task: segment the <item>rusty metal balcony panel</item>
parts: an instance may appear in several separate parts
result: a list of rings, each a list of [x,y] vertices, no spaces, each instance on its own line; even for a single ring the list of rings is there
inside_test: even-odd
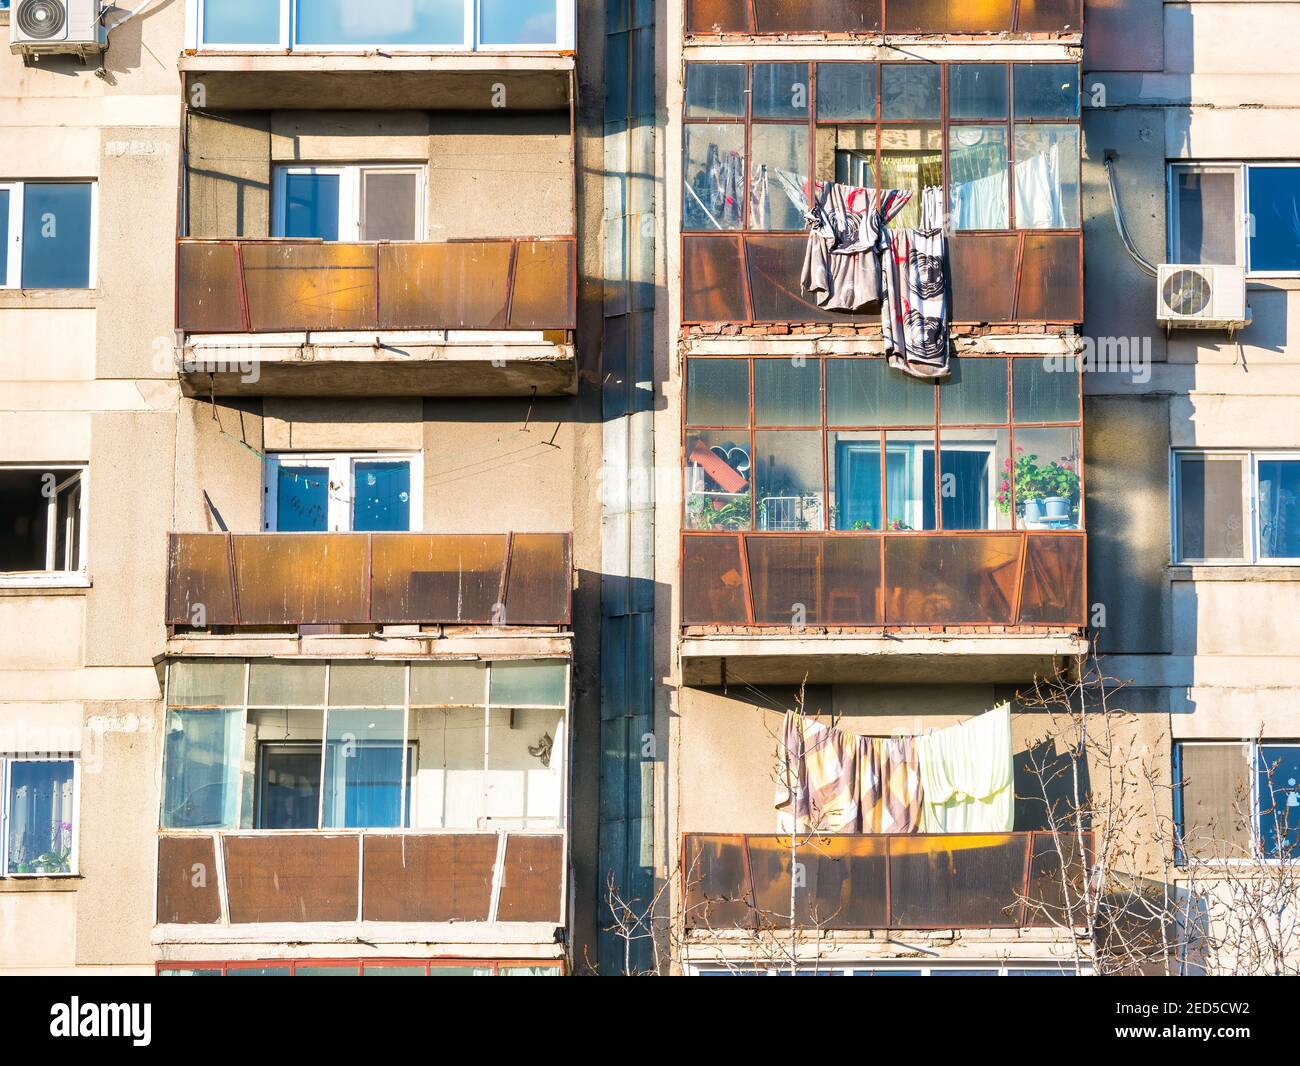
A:
[[[195,534],[175,533],[170,536],[167,624],[201,629],[210,627],[393,624],[567,625],[571,618],[572,580],[571,535],[566,533],[477,534],[326,533]]]
[[[823,627],[1038,626],[1076,629],[1085,626],[1085,548],[1083,535],[988,531],[961,533],[814,534],[683,533],[682,625],[690,626],[792,626],[792,605],[803,604],[802,625]]]
[[[161,924],[211,924],[221,920],[220,886],[217,879],[216,846],[214,838],[208,835],[174,835],[160,837],[158,841],[158,867],[156,901],[157,921]],[[197,868],[208,872],[209,876],[195,878]]]
[[[365,841],[363,882],[364,920],[414,922],[486,922],[490,915],[493,876],[499,841],[496,833],[473,834],[421,835],[415,834],[369,835]]]
[[[1082,235],[1077,232],[956,233],[948,240],[954,323],[969,324],[1033,321],[1066,324],[1082,322]],[[879,312],[845,313],[824,311],[802,292],[799,281],[806,243],[804,234],[684,234],[682,272],[684,323],[721,322],[749,323],[820,322],[870,325],[879,322]]]
[[[565,872],[563,838],[555,835],[535,835],[511,834],[507,837],[498,907],[498,921],[510,921],[561,924],[563,917],[563,888]]]
[[[389,330],[499,330],[562,331],[576,327],[576,244],[572,238],[474,240],[453,242],[340,243],[305,240],[181,240],[178,251],[177,326],[186,333],[263,333]]]
[[[904,835],[828,834],[799,839],[796,857],[806,874],[805,887],[797,893],[796,925],[831,930],[1016,928],[1045,921],[1039,904],[1058,904],[1065,898],[1060,881],[1061,860],[1050,834],[1041,831],[1000,834],[922,834]],[[687,927],[698,933],[741,927],[760,932],[789,922],[791,838],[775,834],[688,834],[683,839],[683,876]],[[1077,888],[1084,873],[1067,841],[1066,865]]]
[[[1083,26],[1080,0],[935,0],[846,0],[688,0],[685,25],[687,35],[740,34],[837,33],[876,34],[880,32],[883,8],[885,31],[892,34],[1080,33]]]
[[[270,835],[226,835],[223,840],[229,920],[233,924],[268,922],[328,922],[355,921],[358,909],[359,836],[318,833],[295,833]]]

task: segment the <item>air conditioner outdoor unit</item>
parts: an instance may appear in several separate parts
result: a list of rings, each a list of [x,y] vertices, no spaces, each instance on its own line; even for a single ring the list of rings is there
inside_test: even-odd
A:
[[[1241,266],[1163,264],[1158,267],[1157,288],[1157,320],[1168,328],[1194,328],[1232,331],[1249,325],[1250,313],[1246,305],[1245,271]]]
[[[11,52],[33,56],[68,54],[88,57],[102,52],[106,46],[106,31],[101,20],[102,0],[13,0],[10,14]]]

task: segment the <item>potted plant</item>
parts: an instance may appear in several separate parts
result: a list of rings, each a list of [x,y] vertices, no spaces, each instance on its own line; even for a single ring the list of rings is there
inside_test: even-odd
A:
[[[1011,507],[1011,491],[1013,482],[1017,509],[1026,522],[1057,521],[1071,517],[1078,496],[1079,478],[1072,461],[1039,463],[1037,455],[1018,448],[1014,462],[1010,457],[1006,459],[997,497],[997,505],[1002,514],[1009,514]]]
[[[1045,517],[1049,520],[1060,520],[1070,518],[1078,495],[1079,487],[1079,478],[1072,461],[1061,462],[1053,461],[1039,470],[1039,485],[1043,494],[1043,507]]]

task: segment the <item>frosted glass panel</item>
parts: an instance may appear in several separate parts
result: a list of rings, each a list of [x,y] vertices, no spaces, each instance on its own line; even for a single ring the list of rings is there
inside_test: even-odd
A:
[[[385,663],[370,663],[336,662],[331,665],[330,680],[330,706],[399,706],[405,703],[405,665],[399,662]]]
[[[418,663],[412,665],[411,688],[411,702],[413,706],[482,706],[485,694],[485,664],[478,662],[447,662],[443,663]]]
[[[323,662],[255,661],[250,665],[249,700],[251,706],[281,707],[307,706],[320,707],[324,701],[325,685],[325,666]]]
[[[549,661],[493,662],[491,669],[491,703],[495,706],[519,706],[540,705],[563,706],[565,702],[567,663],[561,660]]]
[[[243,705],[244,689],[244,662],[237,660],[215,660],[211,661],[177,661],[171,664],[169,675],[168,702],[171,707],[234,707]]]

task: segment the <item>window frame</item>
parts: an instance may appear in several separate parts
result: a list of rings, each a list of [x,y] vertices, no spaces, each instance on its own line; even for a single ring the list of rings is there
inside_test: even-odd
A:
[[[352,513],[355,496],[356,464],[370,462],[408,462],[410,469],[410,521],[408,530],[392,532],[421,532],[423,525],[423,453],[419,451],[394,451],[369,452],[272,452],[267,454],[264,466],[262,532],[278,532],[278,472],[285,467],[328,466],[330,483],[347,484],[347,497],[336,495],[332,489],[327,489],[329,512],[326,531],[305,531],[308,535],[348,533],[354,532]]]
[[[203,52],[325,53],[390,52],[412,54],[492,52],[552,52],[574,49],[575,14],[573,0],[552,0],[556,8],[556,41],[537,44],[483,44],[481,37],[481,0],[463,0],[462,41],[458,43],[428,45],[352,43],[332,44],[298,44],[297,39],[297,4],[302,0],[280,0],[279,39],[275,42],[234,44],[228,43],[207,44],[203,39],[203,22],[207,0],[186,0],[186,37],[188,49]]]
[[[483,698],[474,704],[431,704],[412,701],[412,669],[416,666],[465,660],[398,659],[384,660],[312,659],[322,666],[323,687],[319,701],[308,704],[281,703],[273,706],[251,702],[250,689],[253,663],[267,660],[242,659],[241,704],[221,707],[174,706],[171,701],[171,670],[176,660],[169,661],[164,682],[163,705],[164,724],[171,713],[241,712],[238,752],[248,752],[250,717],[255,711],[302,710],[320,713],[321,738],[313,741],[259,740],[254,754],[252,788],[245,788],[245,759],[239,759],[235,781],[234,826],[163,826],[167,792],[167,744],[162,744],[159,799],[156,811],[157,832],[171,834],[197,834],[228,833],[243,834],[379,832],[471,833],[503,830],[507,832],[568,832],[571,791],[573,667],[572,659],[540,656],[521,659],[483,659]],[[360,661],[398,663],[404,670],[403,703],[386,705],[378,702],[363,710],[401,710],[403,714],[403,751],[402,786],[399,803],[403,826],[362,828],[324,827],[325,770],[328,745],[328,712],[357,709],[330,702],[331,671],[336,664],[349,664]],[[447,710],[461,708],[482,711],[482,808],[475,827],[412,824],[418,816],[418,746],[414,715],[426,710]],[[488,775],[490,770],[492,711],[545,710],[559,712],[563,734],[559,757],[558,793],[554,817],[506,817],[487,814]],[[320,746],[321,753],[317,827],[307,829],[256,828],[262,743],[285,746],[295,743]],[[492,667],[517,662],[563,664],[564,688],[560,703],[492,702]],[[552,825],[520,824],[510,828],[505,822],[553,821]],[[187,658],[187,664],[204,661]],[[244,827],[245,814],[250,824]]]
[[[1173,825],[1175,832],[1175,865],[1180,868],[1187,867],[1187,857],[1182,845],[1184,830],[1184,786],[1182,770],[1182,749],[1187,746],[1245,747],[1248,753],[1247,767],[1250,783],[1252,814],[1249,824],[1251,858],[1217,858],[1197,860],[1211,866],[1239,866],[1259,863],[1280,864],[1284,858],[1264,854],[1261,848],[1260,820],[1263,816],[1260,807],[1260,756],[1263,748],[1300,749],[1300,739],[1284,738],[1276,740],[1256,737],[1239,739],[1220,739],[1198,738],[1174,739],[1171,755],[1173,781]],[[1293,861],[1300,856],[1300,845],[1295,855],[1284,861]]]
[[[9,753],[0,756],[0,785],[3,789],[0,799],[0,879],[64,878],[79,877],[80,841],[81,761],[78,753],[51,754]],[[71,763],[73,771],[72,828],[68,871],[50,872],[9,872],[9,845],[11,814],[10,794],[13,764],[22,762],[46,762]]]
[[[1254,214],[1250,202],[1250,178],[1252,169],[1300,169],[1300,160],[1274,160],[1203,161],[1174,160],[1168,163],[1166,169],[1167,259],[1173,265],[1215,265],[1211,264],[1180,264],[1175,257],[1178,241],[1178,215],[1176,209],[1175,178],[1178,173],[1228,173],[1234,175],[1234,201],[1238,219],[1235,263],[1229,265],[1241,268],[1248,280],[1300,278],[1300,270],[1255,270],[1251,262],[1252,231]]]
[[[1082,68],[1065,60],[958,60],[898,62],[862,61],[832,58],[800,60],[699,60],[686,63],[687,72],[693,66],[741,66],[744,70],[744,113],[739,117],[688,117],[684,89],[680,113],[682,134],[678,149],[683,190],[676,196],[681,235],[758,235],[802,233],[806,230],[757,229],[750,224],[750,193],[753,128],[764,125],[788,126],[801,124],[797,117],[759,118],[753,115],[753,69],[757,64],[806,63],[809,69],[807,114],[802,121],[808,127],[809,174],[815,178],[809,184],[809,211],[816,181],[824,180],[817,176],[817,131],[822,128],[855,127],[876,131],[875,172],[880,173],[882,153],[880,133],[889,128],[932,128],[939,131],[945,232],[964,236],[986,234],[1081,234],[1083,215]],[[1015,135],[1018,126],[1069,125],[1079,131],[1080,147],[1077,171],[1072,174],[1074,187],[1079,190],[1079,219],[1075,226],[1023,228],[1016,224]],[[741,226],[735,228],[693,229],[686,226],[687,161],[685,156],[687,131],[691,126],[738,126],[742,132],[744,168]],[[951,198],[950,128],[965,126],[998,126],[1006,133],[1006,158],[1007,226],[998,229],[974,228],[953,229],[950,224]],[[1076,85],[1079,95],[1079,111],[1072,117],[1035,118],[1017,116],[1014,100],[1015,71],[1018,66],[1076,66]],[[875,116],[864,119],[823,119],[818,116],[817,67],[821,64],[874,66],[876,70]],[[979,65],[1006,67],[1007,109],[1003,117],[990,119],[950,118],[949,67]],[[934,67],[940,67],[939,116],[932,119],[887,119],[883,117],[883,68],[888,67]]]
[[[1300,450],[1254,449],[1173,448],[1171,452],[1170,484],[1171,548],[1171,566],[1300,566],[1300,556],[1265,557],[1262,553],[1261,513],[1259,503],[1259,461],[1288,461],[1300,464]],[[1241,459],[1242,476],[1242,509],[1243,523],[1248,523],[1248,536],[1243,537],[1244,558],[1187,558],[1183,555],[1180,531],[1182,495],[1181,480],[1181,463],[1186,459],[1216,459]]]
[[[283,240],[310,240],[314,238],[288,237],[284,233],[287,216],[288,177],[292,175],[337,175],[340,179],[339,199],[338,240],[323,243],[358,243],[364,240],[361,236],[364,180],[363,175],[370,172],[411,173],[416,176],[415,236],[408,241],[387,241],[387,243],[413,243],[427,240],[428,220],[426,212],[428,172],[426,163],[380,163],[358,162],[315,164],[296,163],[275,164],[273,174],[272,237]]]
[[[81,588],[90,586],[88,563],[88,527],[87,510],[89,483],[89,463],[62,463],[48,464],[26,463],[2,463],[0,472],[16,470],[31,470],[45,473],[74,472],[80,476],[80,492],[78,506],[77,550],[79,566],[74,570],[0,571],[0,588],[39,587]],[[58,504],[58,490],[55,495],[47,498],[46,561],[51,562],[51,553],[55,551]]]
[[[7,244],[5,281],[0,286],[0,291],[12,290],[38,292],[91,292],[97,289],[98,218],[99,214],[99,182],[92,178],[41,177],[35,178],[0,180],[0,189],[10,192],[8,232],[0,236]],[[83,287],[59,287],[25,286],[22,274],[23,235],[26,185],[50,185],[48,184],[87,185],[90,192],[89,236],[88,245],[87,284]]]

